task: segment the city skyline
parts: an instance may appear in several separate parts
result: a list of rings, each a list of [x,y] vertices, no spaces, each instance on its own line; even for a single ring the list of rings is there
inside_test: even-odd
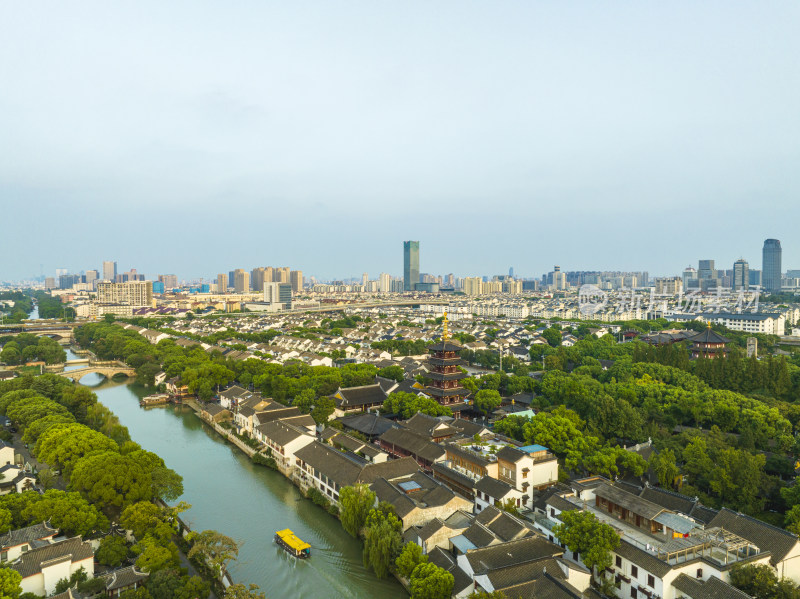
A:
[[[144,272],[175,272],[186,278],[209,277],[244,262],[290,263],[325,280],[388,271],[399,274],[395,240],[419,239],[425,248],[424,272],[506,273],[511,256],[519,276],[536,276],[558,262],[564,268],[621,269],[671,273],[705,255],[729,265],[742,255],[754,264],[763,238],[785,239],[784,265],[800,265],[800,250],[789,247],[798,213],[800,102],[796,3],[703,4],[574,6],[511,2],[502,9],[477,3],[405,4],[402,8],[369,4],[249,5],[237,11],[204,2],[187,21],[184,7],[145,2],[135,8],[80,1],[51,7],[45,20],[35,5],[7,4],[0,14],[0,54],[16,58],[0,62],[5,92],[0,99],[0,194],[3,200],[6,242],[18,252],[3,265],[2,279],[18,279],[60,268],[101,268],[97,258],[109,255]],[[696,247],[663,251],[674,237],[692,237]],[[765,218],[747,220],[743,235],[742,214],[763,211]],[[27,242],[36,231],[47,231],[34,246]]]
[[[307,279],[313,277],[319,281],[349,280],[356,281],[362,279],[366,273],[370,280],[379,280],[381,275],[386,274],[396,279],[406,279],[406,258],[408,251],[405,244],[416,243],[415,250],[416,274],[430,274],[443,277],[449,274],[453,274],[459,278],[476,276],[481,277],[501,276],[505,269],[499,268],[490,272],[479,272],[471,271],[464,273],[455,273],[451,270],[444,269],[440,271],[427,270],[420,266],[420,253],[425,251],[423,243],[418,241],[412,242],[404,241],[403,256],[401,260],[401,268],[399,273],[388,269],[345,276],[324,278],[306,270],[298,269],[299,273]],[[653,272],[646,268],[637,269],[620,267],[598,268],[586,267],[562,268],[563,272],[634,272],[640,270],[648,273],[651,279],[659,277],[680,277],[685,267],[694,268],[710,261],[714,269],[720,271],[735,271],[737,263],[743,259],[748,265],[749,271],[761,271],[763,260],[763,248],[762,257],[754,260],[746,255],[740,255],[729,264],[725,261],[714,258],[697,258],[672,272]],[[205,281],[216,282],[222,275],[207,273],[196,276],[190,276],[167,274],[169,269],[157,268],[151,271],[145,271],[146,276],[153,280],[160,280],[163,276],[176,277],[180,281]],[[553,269],[551,261],[550,266],[545,266],[541,272],[535,273],[526,273],[516,265],[511,265],[510,270],[515,271],[515,277],[519,279],[540,279]],[[55,268],[56,278],[59,272],[74,274],[91,271],[91,269],[79,269]],[[114,260],[105,260],[101,262],[100,274],[104,272],[108,265],[113,265],[113,271],[116,272],[118,261]],[[798,269],[793,267],[792,263],[780,265],[779,259],[779,271],[784,272]],[[776,241],[781,254],[780,240],[769,238],[762,243]],[[235,272],[226,268],[227,277]],[[236,270],[246,271],[250,275],[250,267]],[[231,280],[228,287],[232,288],[235,286]],[[141,271],[135,267],[131,267],[134,272]],[[52,276],[52,273],[45,273],[45,276]],[[252,267],[254,271],[262,268]],[[0,281],[4,280],[0,272]],[[254,284],[253,289],[259,289]],[[107,279],[104,273],[102,278]],[[31,278],[38,276],[33,274]],[[287,274],[290,269],[286,268]]]

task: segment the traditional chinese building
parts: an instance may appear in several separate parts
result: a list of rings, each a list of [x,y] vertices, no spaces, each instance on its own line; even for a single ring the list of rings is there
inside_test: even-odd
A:
[[[430,355],[428,359],[430,370],[427,376],[431,381],[430,385],[425,388],[425,393],[431,396],[438,402],[451,408],[464,405],[463,401],[469,392],[460,384],[460,380],[469,376],[460,370],[459,366],[465,363],[459,358],[459,353],[463,348],[449,339],[447,317],[446,312],[444,316],[443,333],[441,340],[428,348]]]
[[[703,331],[687,339],[691,342],[690,350],[692,358],[707,357],[705,358],[724,357],[727,353],[727,349],[726,345],[730,342],[730,339],[723,337],[711,329],[711,323],[709,322],[708,327]]]

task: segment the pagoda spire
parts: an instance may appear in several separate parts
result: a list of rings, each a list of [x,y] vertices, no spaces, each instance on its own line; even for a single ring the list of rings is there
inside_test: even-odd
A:
[[[444,314],[443,323],[443,342],[445,342],[446,343],[449,337],[448,332],[448,324],[447,313],[445,310]]]

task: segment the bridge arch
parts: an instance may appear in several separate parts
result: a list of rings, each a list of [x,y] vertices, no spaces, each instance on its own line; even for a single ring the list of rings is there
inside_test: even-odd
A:
[[[88,366],[88,367],[62,372],[58,374],[77,383],[85,376],[89,374],[98,374],[110,379],[117,375],[123,375],[129,378],[135,377],[136,374],[135,369],[129,367],[113,366]]]

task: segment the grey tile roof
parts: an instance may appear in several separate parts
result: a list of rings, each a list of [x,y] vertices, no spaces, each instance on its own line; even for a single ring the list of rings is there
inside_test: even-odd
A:
[[[488,494],[492,499],[497,500],[503,499],[507,494],[513,491],[513,487],[509,484],[494,478],[486,476],[473,484],[475,489],[485,494]]]
[[[82,541],[80,537],[75,537],[38,548],[32,549],[22,555],[18,560],[11,564],[12,568],[21,574],[23,579],[39,573],[44,562],[70,561],[74,563],[89,558],[93,558],[94,553],[90,544]]]
[[[472,586],[473,582],[472,578],[458,566],[456,562],[450,554],[438,547],[428,553],[429,561],[437,566],[446,570],[452,574],[455,580],[453,590],[454,595],[458,594]]]
[[[646,486],[641,492],[639,496],[667,509],[689,515],[697,503],[697,499],[664,489]]]
[[[400,429],[394,428],[386,431],[380,438],[383,441],[389,443],[424,459],[431,463],[443,458],[445,454],[445,450],[440,446],[431,442],[430,440],[406,429]]]
[[[55,536],[59,529],[51,528],[46,521],[45,521],[23,528],[10,531],[0,537],[0,547],[4,550],[17,546],[30,543],[35,540],[39,540]]]
[[[345,408],[376,404],[381,403],[387,398],[385,393],[379,384],[372,384],[363,386],[339,389],[338,392],[344,399],[336,400],[338,406]]]
[[[524,458],[526,454],[518,449],[510,447],[505,446],[496,453],[497,458],[508,462],[515,463]]]
[[[382,434],[391,428],[395,428],[395,424],[391,421],[376,414],[368,413],[370,414],[357,414],[340,418],[339,421],[347,428],[355,430],[371,437],[378,436]]]
[[[117,589],[123,589],[148,578],[149,574],[136,570],[135,566],[129,566],[104,574],[101,578],[105,581],[107,591],[111,591]]]
[[[540,599],[599,599],[602,597],[592,589],[585,592],[580,591],[572,585],[558,577],[548,569],[547,572],[535,580],[517,585],[512,587],[508,587],[503,590],[504,594],[508,597],[520,597]]]
[[[768,524],[746,515],[732,511],[723,507],[707,526],[712,527],[720,527],[750,541],[762,551],[771,551],[770,563],[774,566],[780,562],[798,544],[798,537],[783,529]]]
[[[282,422],[278,421],[268,422],[257,427],[257,430],[263,434],[267,438],[271,440],[278,445],[282,447],[295,440],[303,436],[311,436],[294,426]]]
[[[637,565],[647,571],[661,578],[670,571],[672,567],[666,562],[659,559],[650,553],[633,545],[622,538],[620,544],[615,553]]]
[[[651,520],[665,509],[661,506],[653,503],[636,495],[611,484],[605,484],[598,486],[595,490],[595,495],[609,500],[614,503],[624,508],[628,509],[635,514]]]
[[[690,577],[685,574],[681,574],[673,581],[672,586],[679,591],[692,599],[752,599],[751,596],[716,577],[711,577],[704,581]]]
[[[489,573],[494,570],[538,560],[547,557],[563,556],[563,549],[539,536],[530,536],[525,538],[468,551],[466,557],[475,574]]]
[[[498,569],[492,571],[487,575],[490,581],[495,590],[501,590],[535,580],[542,576],[545,572],[550,573],[555,577],[562,580],[567,579],[555,557],[547,556],[535,561],[525,563]]]

